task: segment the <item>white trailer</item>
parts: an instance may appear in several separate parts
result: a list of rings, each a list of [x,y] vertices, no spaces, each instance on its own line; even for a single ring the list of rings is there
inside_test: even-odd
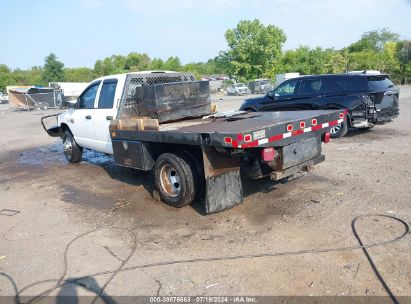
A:
[[[49,82],[49,87],[57,88],[61,89],[64,95],[64,101],[69,102],[73,100],[76,100],[89,84],[90,83],[76,82],[51,82],[50,84]]]
[[[295,78],[300,76],[301,75],[297,72],[295,73],[291,73],[277,74],[276,77],[276,86],[277,86],[283,82],[289,79]]]

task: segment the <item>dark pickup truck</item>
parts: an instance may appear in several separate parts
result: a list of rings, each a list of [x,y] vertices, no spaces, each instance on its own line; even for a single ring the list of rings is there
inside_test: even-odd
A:
[[[245,100],[240,109],[248,111],[289,111],[335,109],[348,109],[348,114],[347,121],[333,127],[330,131],[332,137],[342,137],[347,133],[348,127],[361,128],[370,128],[377,124],[388,122],[399,116],[399,90],[391,81],[388,75],[380,74],[352,73],[354,74],[337,74],[304,76],[288,80],[284,82],[264,96]]]
[[[154,73],[135,73],[107,76],[93,82],[78,99],[79,106],[57,116],[57,124],[47,128],[44,121],[52,116],[42,118],[43,125],[49,135],[63,138],[65,156],[69,162],[81,162],[82,148],[88,148],[114,155],[115,162],[119,165],[147,171],[153,170],[157,190],[160,198],[165,202],[178,208],[190,204],[197,199],[202,202],[206,214],[224,210],[242,202],[243,198],[240,172],[251,178],[259,178],[269,176],[276,180],[284,178],[300,171],[307,170],[312,166],[324,160],[321,150],[321,143],[330,141],[329,129],[346,120],[345,110],[331,110],[265,113],[250,113],[238,111],[222,113],[211,112],[209,84],[207,81],[194,81],[193,75],[176,73]],[[93,132],[107,132],[110,148],[96,140],[88,140],[85,128],[94,126]],[[84,104],[94,105],[92,110],[82,108]],[[102,129],[102,122],[107,123],[107,129]],[[117,103],[115,96],[121,96]]]

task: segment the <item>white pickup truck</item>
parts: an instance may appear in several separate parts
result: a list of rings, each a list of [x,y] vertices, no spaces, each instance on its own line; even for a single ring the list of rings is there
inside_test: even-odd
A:
[[[339,110],[276,112],[260,112],[248,113],[244,111],[217,113],[211,111],[209,81],[195,81],[193,75],[173,72],[142,72],[108,76],[94,80],[79,97],[75,106],[61,114],[45,116],[41,121],[44,128],[50,136],[63,138],[64,153],[69,163],[81,162],[83,147],[112,155],[118,165],[143,170],[153,170],[158,194],[163,201],[175,207],[182,207],[196,200],[202,201],[206,214],[226,210],[243,201],[240,172],[253,179],[269,176],[273,179],[278,180],[310,167],[324,160],[321,150],[321,142],[328,143],[330,136],[328,129],[346,119],[346,112]],[[53,117],[57,122],[50,127],[46,127],[46,120]]]

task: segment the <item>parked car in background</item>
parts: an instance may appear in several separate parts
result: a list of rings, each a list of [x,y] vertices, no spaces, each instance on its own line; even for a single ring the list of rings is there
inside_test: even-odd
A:
[[[270,81],[267,79],[256,79],[256,80],[249,82],[249,88],[252,94],[265,94],[269,92],[272,88]]]
[[[9,102],[9,98],[7,94],[2,94],[4,93],[0,92],[0,104],[7,104]]]
[[[227,95],[233,95],[237,96],[242,95],[246,95],[251,93],[248,87],[243,83],[237,83],[232,85],[227,88]]]
[[[345,135],[349,127],[360,128],[370,128],[377,124],[388,122],[399,116],[399,89],[393,84],[388,75],[382,74],[353,73],[351,74],[339,74],[306,76],[295,78],[285,81],[264,96],[245,100],[245,102],[241,105],[240,110],[252,111],[289,111],[306,110],[329,109],[348,109],[348,116],[347,120],[333,127],[330,132],[332,137],[341,137]]]

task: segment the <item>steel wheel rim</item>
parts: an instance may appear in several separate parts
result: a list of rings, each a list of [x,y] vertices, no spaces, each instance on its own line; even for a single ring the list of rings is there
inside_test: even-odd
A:
[[[175,168],[168,164],[166,164],[161,168],[160,173],[160,178],[161,186],[165,192],[169,195],[173,197],[177,196],[180,192],[181,191],[181,187],[180,178]]]
[[[68,138],[66,138],[63,143],[63,147],[64,153],[68,159],[70,159],[72,155],[73,147],[71,140]]]
[[[342,126],[342,124],[340,123],[330,129],[330,133],[332,134],[336,134],[341,130]]]

